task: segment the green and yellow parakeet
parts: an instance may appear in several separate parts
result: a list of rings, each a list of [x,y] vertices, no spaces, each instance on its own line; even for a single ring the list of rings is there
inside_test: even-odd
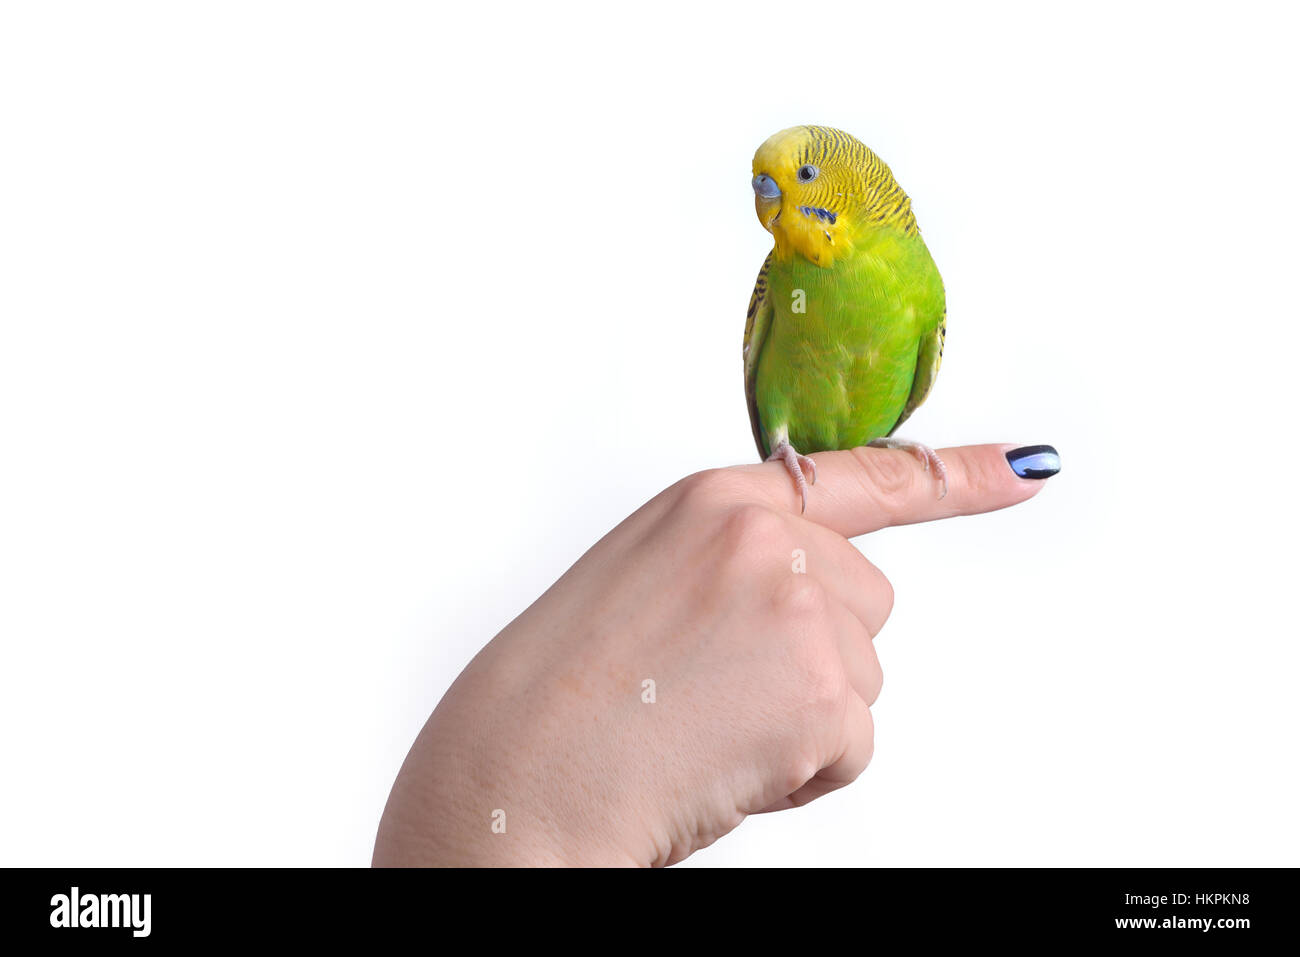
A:
[[[940,366],[946,329],[945,293],[940,275],[921,237],[909,199],[882,160],[854,136],[829,127],[799,126],[774,134],[755,152],[752,183],[758,219],[776,240],[758,275],[749,306],[744,339],[745,384],[754,436],[761,456],[785,462],[806,505],[806,486],[816,481],[814,463],[802,453],[870,445],[908,449],[935,473],[946,495],[946,469],[930,448],[890,436],[928,396]]]

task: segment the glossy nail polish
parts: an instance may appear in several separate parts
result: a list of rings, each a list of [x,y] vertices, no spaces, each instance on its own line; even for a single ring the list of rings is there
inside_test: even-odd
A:
[[[1059,455],[1054,447],[1047,445],[1032,445],[1011,450],[1006,453],[1006,458],[1013,472],[1019,477],[1029,479],[1046,479],[1058,473],[1061,467]]]

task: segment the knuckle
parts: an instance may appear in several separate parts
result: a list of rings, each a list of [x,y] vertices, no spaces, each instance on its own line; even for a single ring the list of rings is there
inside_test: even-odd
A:
[[[677,483],[678,500],[680,504],[689,509],[708,509],[718,507],[727,501],[728,489],[728,480],[724,469],[710,469],[690,475]]]
[[[739,502],[748,502],[754,496],[740,472],[732,468],[709,468],[685,477],[675,487],[677,491],[677,503],[691,510],[706,511],[735,506]]]
[[[844,707],[847,679],[837,655],[822,653],[806,661],[803,676],[803,697],[804,713],[811,722],[820,723],[839,715]]]
[[[783,517],[767,507],[748,503],[726,512],[721,521],[716,540],[726,562],[743,564],[766,561],[770,565],[775,543],[781,534],[785,524]]]
[[[879,577],[879,606],[881,610],[881,625],[889,617],[892,612],[895,601],[895,593],[892,583],[882,573]]]
[[[861,767],[858,772],[859,774],[866,769],[874,756],[874,716],[868,708],[864,717],[864,726],[863,731],[865,750],[864,759]]]
[[[874,704],[878,698],[883,688],[884,674],[878,660],[873,657],[871,667],[869,697],[863,698],[869,706]]]
[[[775,610],[784,619],[810,619],[819,617],[826,611],[829,599],[825,589],[817,580],[806,575],[792,575],[783,580],[773,589],[771,600]]]
[[[906,497],[915,482],[916,465],[907,455],[888,450],[861,448],[853,449],[853,454],[861,469],[861,481],[868,492],[883,505],[896,504]]]
[[[788,794],[792,793],[814,778],[820,770],[819,763],[815,758],[807,754],[801,754],[795,758],[787,765],[779,786],[784,793]]]
[[[800,714],[812,722],[819,722],[841,707],[848,680],[834,636],[827,629],[819,628],[808,631],[798,640],[791,642],[791,672],[797,683]]]
[[[770,508],[752,503],[747,503],[731,510],[724,520],[724,532],[732,536],[748,539],[770,536],[782,529],[784,525],[783,518]]]

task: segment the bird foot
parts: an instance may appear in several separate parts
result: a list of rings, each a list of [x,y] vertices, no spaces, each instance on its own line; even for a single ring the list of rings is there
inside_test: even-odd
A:
[[[939,499],[943,499],[948,492],[947,471],[945,464],[933,449],[921,443],[899,438],[888,437],[877,439],[867,444],[871,447],[901,450],[909,452],[918,458],[924,470],[932,471],[940,483]]]
[[[767,461],[782,461],[793,478],[801,499],[801,514],[806,511],[807,488],[816,483],[816,463],[810,458],[800,454],[786,441],[782,439],[773,450]]]

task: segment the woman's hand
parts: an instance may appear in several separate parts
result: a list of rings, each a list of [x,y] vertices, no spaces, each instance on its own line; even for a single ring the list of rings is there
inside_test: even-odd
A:
[[[949,472],[949,494],[938,500],[934,481],[907,452],[867,449],[817,454],[817,483],[803,517],[791,478],[779,463],[719,469],[690,476],[660,494],[614,529],[477,655],[437,706],[401,768],[381,822],[373,860],[376,865],[671,864],[719,838],[752,813],[798,806],[856,779],[872,758],[872,705],[883,680],[872,642],[892,610],[891,584],[847,539],[879,528],[1000,509],[1033,497],[1042,482],[1016,475],[1017,453],[995,444],[942,450]]]

